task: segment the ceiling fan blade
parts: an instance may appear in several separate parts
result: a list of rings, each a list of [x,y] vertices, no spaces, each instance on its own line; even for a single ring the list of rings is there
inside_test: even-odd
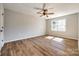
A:
[[[55,13],[46,13],[49,15],[53,14]]]
[[[42,10],[41,8],[40,8],[35,8],[33,9]]]
[[[41,12],[37,12],[37,14],[43,14]]]
[[[43,11],[45,8],[46,4],[44,2],[43,7]]]
[[[41,13],[42,11],[42,10],[38,12],[36,13]]]

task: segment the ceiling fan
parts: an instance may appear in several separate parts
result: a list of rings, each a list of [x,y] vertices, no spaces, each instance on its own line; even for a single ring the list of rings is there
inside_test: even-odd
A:
[[[44,16],[48,17],[48,15],[51,15],[55,13],[48,13],[48,11],[49,9],[53,9],[54,8],[48,8],[47,10],[46,5],[46,3],[44,3],[42,7],[43,8],[34,8],[41,11],[37,12],[37,14],[41,14],[40,17]]]

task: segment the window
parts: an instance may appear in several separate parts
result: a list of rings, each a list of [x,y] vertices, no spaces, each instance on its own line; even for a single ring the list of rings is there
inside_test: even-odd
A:
[[[51,27],[52,31],[66,31],[66,19],[60,19],[58,20],[52,20],[51,25]]]

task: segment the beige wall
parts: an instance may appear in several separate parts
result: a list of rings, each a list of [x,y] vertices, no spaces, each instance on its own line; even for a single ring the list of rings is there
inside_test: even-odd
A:
[[[39,18],[34,16],[35,15],[28,15],[30,14],[25,15],[14,11],[8,10],[5,9],[5,18],[4,16],[5,20],[4,22],[5,28],[5,33],[4,31],[5,35],[5,42],[13,41],[16,40],[28,38],[38,36],[46,34],[45,33],[45,20],[44,19],[40,19],[40,16]]]
[[[51,19],[46,21],[46,25],[47,25],[46,29],[47,33],[48,34],[61,37],[69,38],[73,39],[77,39],[78,29],[78,14],[70,14],[72,15],[68,15],[64,16]],[[58,20],[58,19],[62,19],[65,18],[66,20],[66,25],[67,23],[66,28],[66,32],[56,32],[51,30],[51,22],[53,19]]]

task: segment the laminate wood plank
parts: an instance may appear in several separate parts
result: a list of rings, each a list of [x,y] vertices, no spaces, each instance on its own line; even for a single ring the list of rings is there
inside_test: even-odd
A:
[[[49,39],[51,38],[46,38],[49,36],[40,36],[38,37],[31,38],[27,39],[24,39],[16,41],[5,43],[1,50],[1,56],[79,56],[78,45],[78,41],[77,40],[62,38],[52,36],[50,36],[54,38]],[[58,39],[55,39],[56,38]]]

